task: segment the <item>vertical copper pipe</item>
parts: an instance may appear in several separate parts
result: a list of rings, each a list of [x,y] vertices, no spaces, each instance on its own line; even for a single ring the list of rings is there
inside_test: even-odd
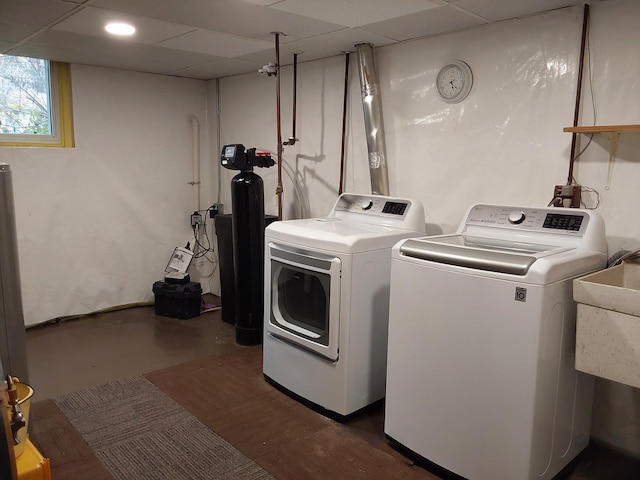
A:
[[[586,44],[586,38],[589,21],[589,5],[585,3],[584,7],[582,33],[580,54],[577,89],[576,99],[574,113],[574,119],[573,126],[577,126],[579,119],[579,111],[581,96],[582,79],[583,75],[584,59]],[[567,186],[573,184],[573,173],[575,158],[575,154],[577,137],[577,133],[573,132],[572,137],[569,170],[567,182]]]
[[[350,52],[345,52],[345,69],[344,84],[343,107],[342,130],[341,153],[339,188],[339,195],[343,193],[344,181],[345,153],[346,137],[346,123],[347,107],[348,93],[349,71],[349,58]]]
[[[297,101],[297,59],[298,53],[294,53],[293,68],[293,101],[292,124],[292,136],[286,141],[282,144],[292,146],[297,142],[296,133],[296,123]]]
[[[277,107],[277,162],[278,182],[276,192],[278,207],[278,220],[282,220],[282,195],[283,191],[282,180],[282,151],[283,147],[282,143],[281,126],[281,100],[280,95],[281,91],[280,82],[280,58],[279,33],[275,32],[276,70]]]
[[[292,136],[289,143],[292,145],[296,142],[297,138],[296,137],[296,123],[297,101],[297,58],[298,54],[294,52],[293,69],[293,111],[292,120],[293,124],[292,129]]]

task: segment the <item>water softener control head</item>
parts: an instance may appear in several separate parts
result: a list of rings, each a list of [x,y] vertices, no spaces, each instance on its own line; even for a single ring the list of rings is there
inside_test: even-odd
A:
[[[256,148],[245,149],[244,145],[240,144],[225,145],[222,149],[221,156],[221,164],[226,168],[234,170],[253,170],[253,167],[259,167],[261,168],[275,166],[275,162],[268,152],[260,152],[256,153]]]

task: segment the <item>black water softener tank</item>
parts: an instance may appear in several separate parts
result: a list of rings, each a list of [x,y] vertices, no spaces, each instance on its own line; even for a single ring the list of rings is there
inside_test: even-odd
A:
[[[236,342],[241,345],[255,345],[262,342],[264,304],[263,280],[264,276],[264,190],[262,178],[253,172],[253,167],[269,167],[276,164],[269,154],[256,154],[256,148],[246,150],[242,144],[224,145],[221,154],[221,163],[225,168],[241,171],[231,180],[232,212],[233,260],[235,275]]]

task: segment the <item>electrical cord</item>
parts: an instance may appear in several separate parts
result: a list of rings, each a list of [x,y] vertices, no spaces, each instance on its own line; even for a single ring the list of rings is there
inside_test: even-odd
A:
[[[191,226],[193,231],[195,240],[195,246],[193,247],[198,247],[198,252],[194,255],[194,259],[203,258],[203,257],[212,263],[215,261],[206,256],[214,251],[207,227],[207,220],[213,207],[209,207],[208,209],[199,211],[199,213],[203,213],[204,220],[202,225],[202,229],[204,232],[204,236],[206,240],[205,244],[201,243],[199,238],[198,231],[198,227],[195,225]]]
[[[588,207],[581,199],[581,203],[586,209],[590,209],[594,210],[597,209],[601,201],[600,193],[594,188],[590,187],[586,187],[584,186],[580,188],[582,189],[582,191],[593,193],[596,195],[596,204],[592,207]]]
[[[36,328],[44,325],[59,324],[68,321],[86,318],[112,312],[128,309],[143,307],[153,306],[154,302],[146,302],[137,302],[113,306],[86,313],[78,314],[74,314],[53,318],[40,323],[26,326],[26,329]]]
[[[206,274],[202,274],[201,277],[209,279],[209,287],[212,288],[211,283],[218,268],[218,262],[213,254],[215,250],[213,243],[208,233],[207,222],[210,217],[210,212],[213,208],[213,206],[205,210],[201,210],[197,213],[203,213],[204,220],[201,229],[197,229],[195,225],[192,227],[195,241],[194,250],[196,252],[193,259],[203,259],[211,264],[211,271]],[[198,230],[203,230],[206,241],[202,243],[199,238]]]

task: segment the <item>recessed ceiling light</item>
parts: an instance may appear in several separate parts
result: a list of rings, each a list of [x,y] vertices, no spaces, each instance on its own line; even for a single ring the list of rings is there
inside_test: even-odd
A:
[[[123,36],[129,36],[134,34],[136,30],[134,26],[126,23],[118,22],[113,22],[108,24],[104,27],[107,32],[114,35]]]

